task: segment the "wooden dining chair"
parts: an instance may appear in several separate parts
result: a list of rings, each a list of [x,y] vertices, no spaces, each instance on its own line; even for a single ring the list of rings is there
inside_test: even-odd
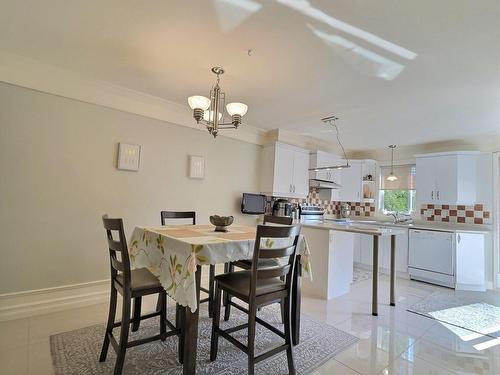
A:
[[[265,215],[263,221],[264,225],[269,224],[288,225],[292,225],[293,221],[293,217],[284,217],[269,215]],[[250,259],[248,260],[241,260],[229,263],[228,267],[226,267],[226,272],[234,272],[234,266],[246,270],[250,270],[252,266],[252,260]],[[270,267],[275,267],[279,265],[276,259],[261,259],[259,264],[259,268]],[[224,320],[228,321],[230,316],[231,304],[227,302],[230,300],[230,296],[226,293],[224,296],[224,303],[225,309]],[[282,319],[284,318],[283,307],[282,305]],[[281,301],[274,301],[269,303],[269,304],[277,302]]]
[[[208,303],[208,308],[209,316],[211,319],[213,311],[214,289],[215,265],[209,265],[209,285],[208,289],[200,286],[200,290],[208,294],[208,297],[200,300],[200,303]],[[178,212],[180,211],[161,211],[161,224],[166,226],[166,219],[192,219],[192,225],[196,225],[196,212],[192,211]]]
[[[300,226],[272,226],[258,225],[257,230],[251,269],[219,275],[215,277],[215,302],[212,329],[210,360],[215,361],[217,356],[219,335],[227,340],[248,355],[248,374],[254,374],[254,368],[255,364],[286,350],[289,374],[295,374],[295,369],[293,355],[291,331],[291,288],[295,262],[296,252],[300,231]],[[232,301],[228,302],[248,315],[248,323],[224,330],[219,327],[220,319],[221,295],[222,291],[239,299],[248,304],[248,310]],[[284,315],[284,332],[256,316],[257,308],[275,300],[283,300],[285,308]],[[284,344],[268,351],[255,356],[255,326],[257,322],[285,340]],[[271,268],[259,268],[259,260],[288,257],[288,262],[284,265]],[[262,247],[261,239],[279,239],[277,238],[288,239],[288,245],[283,247],[275,248]],[[231,334],[248,327],[248,341],[246,345],[235,339]],[[281,276],[285,276],[285,281],[280,280]]]
[[[131,270],[127,243],[121,218],[109,218],[105,214],[102,218],[104,227],[106,231],[109,251],[111,276],[111,291],[109,313],[99,362],[105,362],[110,342],[117,355],[114,371],[114,375],[121,374],[124,363],[127,348],[158,340],[165,341],[167,337],[177,335],[181,341],[181,329],[176,328],[167,318],[167,297],[166,292],[156,277],[148,270],[144,268]],[[130,324],[146,319],[152,318],[160,315],[160,333],[150,337],[142,338],[132,341],[128,341]],[[151,294],[159,294],[160,308],[153,312],[141,316],[140,312],[130,318],[132,300]],[[117,293],[121,294],[123,298],[122,317],[121,322],[115,322],[115,318],[117,303]],[[113,329],[120,326],[120,336],[118,342],[113,334]],[[179,361],[182,362],[182,357],[179,352]],[[117,232],[117,239],[112,235]],[[167,332],[167,324],[171,331]]]

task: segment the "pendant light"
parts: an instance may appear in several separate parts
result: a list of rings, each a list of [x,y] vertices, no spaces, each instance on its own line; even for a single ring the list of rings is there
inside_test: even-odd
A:
[[[391,171],[389,175],[386,179],[387,181],[391,181],[392,182],[398,180],[398,178],[394,173],[394,149],[398,146],[394,145],[390,145],[388,146],[391,150]]]
[[[321,121],[330,125],[335,129],[336,133],[336,138],[339,145],[342,151],[344,158],[346,162],[345,164],[334,165],[322,167],[310,168],[307,170],[312,171],[321,171],[326,170],[326,171],[338,169],[338,170],[346,168],[350,168],[350,164],[345,151],[343,145],[340,140],[338,128],[336,122],[339,118],[333,115],[328,117],[321,119]]]

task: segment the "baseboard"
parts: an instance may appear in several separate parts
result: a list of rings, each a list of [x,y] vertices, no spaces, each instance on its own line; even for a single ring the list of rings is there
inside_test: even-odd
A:
[[[22,318],[74,308],[101,303],[108,301],[110,284],[109,280],[101,280],[97,281],[68,285],[58,287],[19,292],[0,295],[0,321]]]
[[[486,291],[487,287],[486,284],[484,285],[468,284],[458,283],[457,282],[455,290],[470,291],[478,291],[482,292]]]

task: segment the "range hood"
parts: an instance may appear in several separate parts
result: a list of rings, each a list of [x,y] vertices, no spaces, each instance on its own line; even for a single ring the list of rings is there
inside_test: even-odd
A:
[[[310,187],[317,189],[339,189],[343,186],[335,182],[326,180],[316,179],[310,179],[309,182]]]

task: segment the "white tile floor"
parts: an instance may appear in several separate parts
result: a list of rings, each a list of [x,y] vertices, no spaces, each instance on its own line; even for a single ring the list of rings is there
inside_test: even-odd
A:
[[[341,353],[317,370],[313,375],[326,374],[345,375],[368,374],[409,374],[414,375],[429,374],[500,374],[500,344],[484,350],[477,350],[474,345],[490,342],[491,338],[482,336],[467,342],[462,340],[445,326],[431,319],[407,312],[406,308],[434,291],[437,287],[401,279],[397,279],[397,304],[395,308],[388,306],[388,278],[382,275],[380,282],[380,298],[379,317],[371,317],[371,279],[354,284],[350,293],[329,302],[303,297],[303,312],[331,324],[360,338],[359,342]],[[105,322],[107,309],[106,303],[82,308],[23,319],[0,322],[0,374],[4,375],[41,374],[53,374],[49,347],[49,336],[53,334]],[[155,301],[151,299],[144,302],[144,310],[153,308]]]

